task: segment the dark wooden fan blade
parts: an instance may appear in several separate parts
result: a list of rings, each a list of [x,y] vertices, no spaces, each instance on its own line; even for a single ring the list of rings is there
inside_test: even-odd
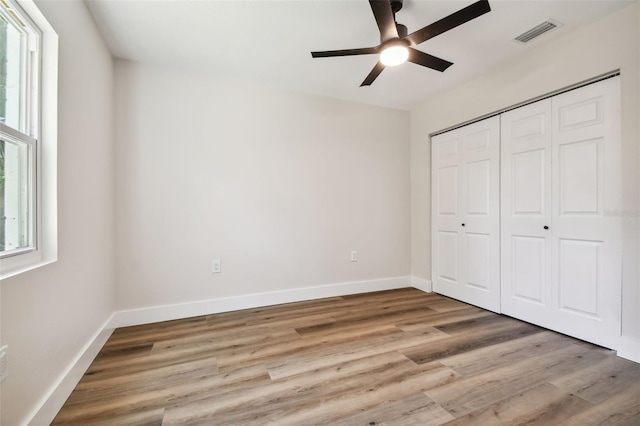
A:
[[[379,53],[379,47],[368,47],[370,48],[347,49],[343,50],[321,51],[315,52],[311,52],[312,58],[329,57],[350,56],[355,55],[359,55],[374,54]]]
[[[370,5],[377,23],[381,36],[381,44],[391,39],[398,38],[398,32],[396,26],[393,12],[391,8],[390,0],[369,0]]]
[[[412,45],[416,45],[454,28],[478,17],[490,11],[491,9],[488,0],[480,0],[440,20],[410,34],[406,38]]]
[[[442,59],[412,48],[408,48],[409,52],[408,61],[413,63],[427,67],[442,72],[452,65],[452,63],[448,61]]]
[[[380,74],[384,69],[386,67],[379,60],[377,63],[369,74],[365,79],[360,86],[361,87],[366,86],[370,86]]]

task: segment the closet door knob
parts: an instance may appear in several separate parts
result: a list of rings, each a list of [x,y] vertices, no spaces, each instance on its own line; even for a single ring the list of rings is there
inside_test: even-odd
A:
[[[465,225],[465,223],[463,223],[460,225],[464,227]]]
[[[549,227],[545,225],[544,228],[546,230],[550,229],[549,228]]]

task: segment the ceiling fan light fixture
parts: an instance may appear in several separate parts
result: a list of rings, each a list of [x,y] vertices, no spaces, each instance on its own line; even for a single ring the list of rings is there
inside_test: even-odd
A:
[[[491,11],[489,0],[478,0],[474,3],[420,29],[409,34],[406,26],[397,23],[395,14],[402,8],[403,0],[368,0],[380,34],[380,45],[371,47],[325,51],[318,51],[310,52],[313,58],[376,54],[379,55],[378,61],[359,87],[370,86],[387,66],[396,66],[408,61],[421,66],[442,72],[454,64],[412,47],[477,18]]]
[[[380,55],[380,61],[386,66],[394,66],[399,65],[403,63],[408,59],[409,53],[407,46],[403,44],[395,44],[385,48]]]

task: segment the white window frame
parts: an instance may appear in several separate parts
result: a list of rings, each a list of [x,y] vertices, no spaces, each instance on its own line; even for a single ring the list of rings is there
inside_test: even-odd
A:
[[[0,0],[6,4],[38,31],[39,66],[29,67],[34,74],[30,80],[36,80],[22,96],[37,107],[25,114],[21,125],[31,139],[27,142],[33,145],[33,150],[31,159],[33,174],[30,191],[33,214],[31,247],[4,253],[0,258],[0,279],[5,279],[57,261],[57,126],[58,36],[32,0]],[[1,130],[8,135],[7,126],[2,126]],[[35,43],[35,40],[29,39],[27,43]],[[27,140],[23,134],[20,140]],[[21,136],[13,134],[13,137]]]

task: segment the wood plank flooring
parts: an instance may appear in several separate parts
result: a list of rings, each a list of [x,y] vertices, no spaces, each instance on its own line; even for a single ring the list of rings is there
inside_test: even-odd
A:
[[[640,365],[620,358],[611,351],[438,295],[410,289],[388,291],[316,300],[117,329],[96,358],[55,419],[54,424],[99,425],[518,425],[640,425]]]

